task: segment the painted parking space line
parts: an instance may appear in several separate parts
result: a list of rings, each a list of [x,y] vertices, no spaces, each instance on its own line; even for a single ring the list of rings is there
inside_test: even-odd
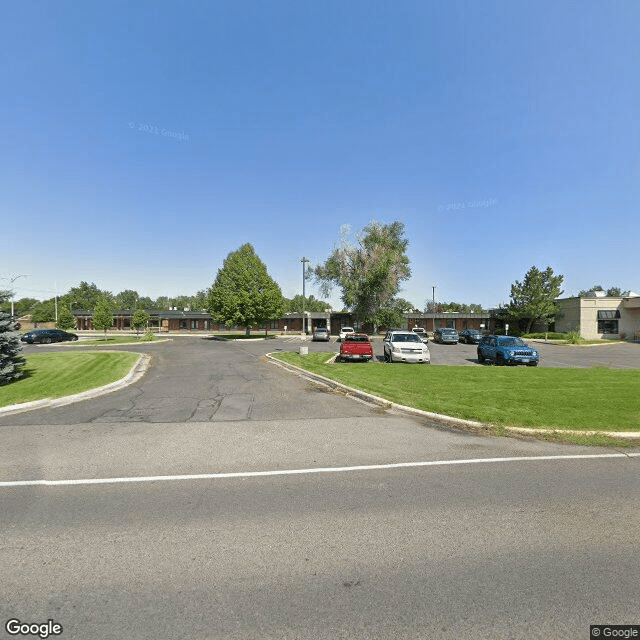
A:
[[[427,461],[317,468],[260,471],[211,473],[201,474],[167,475],[132,477],[92,478],[57,480],[25,480],[0,482],[0,488],[17,487],[95,485],[108,484],[133,484],[138,483],[207,480],[280,476],[322,474],[427,467],[520,462],[539,462],[546,461],[579,460],[626,459],[640,457],[640,453],[612,453],[610,454],[590,454],[504,457],[500,458],[485,458]]]

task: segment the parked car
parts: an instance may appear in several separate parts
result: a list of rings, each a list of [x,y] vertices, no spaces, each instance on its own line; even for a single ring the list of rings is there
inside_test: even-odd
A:
[[[351,360],[368,361],[373,358],[373,350],[369,338],[366,334],[356,333],[346,334],[340,346],[340,351],[335,361],[347,361]]]
[[[458,334],[456,330],[451,328],[439,328],[434,331],[434,342],[438,342],[442,344],[448,343],[451,344],[457,344],[459,340]]]
[[[23,334],[20,339],[22,341],[30,344],[37,343],[49,344],[53,342],[72,341],[78,341],[78,335],[70,333],[57,329],[35,329]]]
[[[427,344],[428,342],[428,335],[425,329],[421,327],[412,327],[412,332],[419,336],[421,339],[423,343]]]
[[[317,327],[313,332],[312,341],[330,341],[330,333],[326,327]]]
[[[464,343],[471,344],[479,344],[480,340],[482,339],[483,335],[481,331],[477,329],[465,329],[459,333],[459,341]]]
[[[522,339],[512,336],[501,336],[492,335],[483,337],[478,345],[477,350],[478,361],[482,363],[488,360],[492,361],[495,365],[512,365],[522,364],[530,366],[537,366],[539,362],[539,352],[525,343]]]
[[[343,327],[342,327],[339,334],[338,341],[343,341],[346,335],[350,334],[355,333],[355,331],[353,327],[345,326]]]
[[[384,358],[385,362],[399,362],[430,363],[430,352],[428,346],[423,341],[419,335],[412,331],[401,331],[388,331],[383,340]]]

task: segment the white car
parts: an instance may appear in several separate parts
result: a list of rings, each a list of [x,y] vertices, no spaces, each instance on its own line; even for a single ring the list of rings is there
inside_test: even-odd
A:
[[[428,347],[417,333],[410,331],[399,330],[397,331],[388,331],[384,338],[383,345],[385,362],[400,362],[423,363],[430,364],[430,352]]]
[[[355,333],[355,331],[353,327],[346,326],[341,328],[338,339],[339,341],[343,341],[346,335]]]
[[[428,342],[428,334],[427,334],[425,329],[421,327],[413,327],[412,332],[419,336],[421,339],[423,343],[427,344]]]

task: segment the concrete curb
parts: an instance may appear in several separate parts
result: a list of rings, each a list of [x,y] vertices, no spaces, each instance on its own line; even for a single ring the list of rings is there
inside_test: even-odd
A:
[[[138,358],[126,376],[116,381],[106,385],[68,396],[53,399],[49,398],[30,402],[11,405],[0,408],[0,415],[8,415],[36,409],[58,407],[105,395],[114,391],[118,390],[136,382],[146,373],[151,361],[151,356],[148,354],[140,354]]]
[[[331,388],[341,390],[349,397],[353,397],[376,406],[397,410],[410,415],[425,417],[435,421],[444,423],[448,425],[458,425],[476,430],[491,431],[493,427],[484,423],[456,418],[426,411],[391,402],[383,398],[353,388],[320,375],[313,373],[291,364],[276,359],[270,353],[265,355],[271,362],[303,377]]]
[[[343,384],[288,363],[282,361],[275,358],[270,353],[265,356],[273,363],[300,376],[333,389],[338,389],[344,392],[347,397],[354,397],[360,400],[374,405],[396,410],[404,414],[428,418],[434,421],[442,423],[448,426],[471,429],[475,432],[484,432],[492,435],[497,427],[493,425],[471,420],[467,420],[430,412],[394,403],[382,398],[347,386]],[[627,440],[640,440],[640,432],[611,432],[526,428],[505,426],[503,431],[521,435],[588,435],[602,435]]]

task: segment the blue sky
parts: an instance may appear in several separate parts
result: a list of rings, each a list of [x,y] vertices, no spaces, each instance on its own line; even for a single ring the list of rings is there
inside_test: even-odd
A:
[[[496,306],[509,300],[510,285],[534,265],[564,274],[567,296],[595,284],[640,290],[640,214],[640,4],[632,0],[611,2],[336,0],[156,2],[22,1],[3,6],[0,46],[0,210],[2,214],[0,277],[29,274],[15,281],[16,297],[48,298],[85,280],[114,293],[129,288],[148,296],[190,294],[210,286],[227,253],[250,241],[287,297],[302,292],[301,257],[325,261],[345,224],[358,231],[372,220],[405,222],[413,275],[400,294],[421,309],[436,285],[436,299]],[[338,289],[330,299],[340,307]],[[306,292],[319,294],[310,282]]]

